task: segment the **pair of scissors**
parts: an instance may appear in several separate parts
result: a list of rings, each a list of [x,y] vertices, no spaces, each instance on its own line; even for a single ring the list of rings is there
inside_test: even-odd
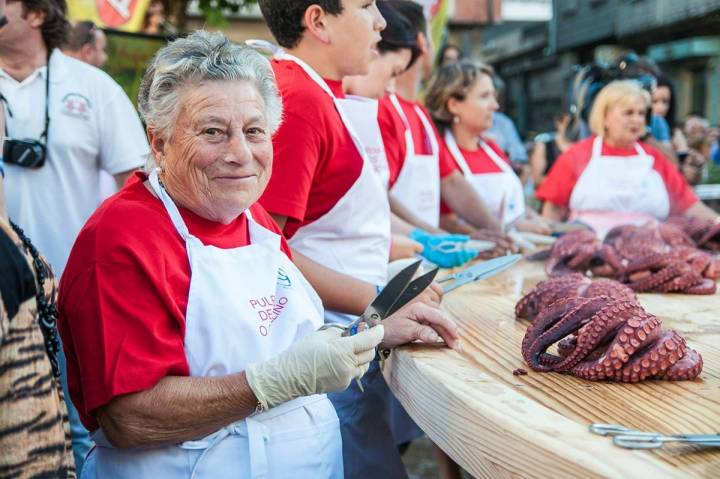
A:
[[[496,242],[481,240],[470,240],[465,242],[443,241],[436,245],[431,246],[431,249],[440,251],[443,253],[450,253],[469,250],[476,250],[480,253],[494,249],[496,246]]]
[[[490,277],[510,267],[521,259],[523,255],[517,254],[499,257],[473,265],[459,272],[448,275],[438,280],[438,284],[453,280],[452,283],[443,285],[443,292],[447,293],[459,287],[469,283]]]
[[[418,260],[403,269],[395,275],[379,293],[359,318],[358,318],[345,329],[342,336],[351,336],[357,333],[360,324],[365,323],[369,327],[373,327],[408,303],[428,287],[434,279],[438,271],[437,267],[413,279],[416,273],[422,264],[422,260]]]
[[[654,449],[662,447],[665,442],[678,442],[709,447],[720,447],[720,434],[687,434],[667,435],[655,432],[647,432],[634,430],[621,425],[609,424],[596,424],[589,425],[590,432],[600,435],[613,437],[613,443],[620,447],[631,449]]]

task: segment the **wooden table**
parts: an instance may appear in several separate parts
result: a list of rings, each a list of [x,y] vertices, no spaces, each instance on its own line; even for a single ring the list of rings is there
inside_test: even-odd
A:
[[[613,446],[611,439],[588,433],[588,425],[593,422],[616,423],[637,429],[665,433],[720,433],[720,296],[640,295],[641,301],[647,310],[663,319],[663,326],[677,330],[704,357],[704,370],[696,381],[648,381],[638,384],[595,383],[556,373],[538,373],[531,371],[521,357],[520,344],[528,323],[514,319],[514,305],[521,295],[545,277],[542,264],[522,262],[511,269],[491,279],[461,288],[447,295],[442,303],[460,325],[464,351],[457,352],[441,347],[410,345],[395,352],[385,366],[384,372],[391,388],[410,414],[436,444],[475,477],[499,479],[512,477],[563,478],[606,477],[656,479],[668,477],[686,478],[693,477],[720,478],[720,449],[701,449],[676,445],[650,451],[630,451]],[[513,369],[525,368],[529,375],[513,376]]]

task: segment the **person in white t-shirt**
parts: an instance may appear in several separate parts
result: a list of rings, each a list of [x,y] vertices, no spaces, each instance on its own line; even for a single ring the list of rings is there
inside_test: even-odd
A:
[[[108,172],[120,186],[131,172],[143,164],[149,151],[147,141],[135,109],[119,85],[101,70],[64,55],[58,48],[64,42],[69,27],[65,0],[10,1],[6,8],[7,24],[0,29],[0,94],[5,107],[6,139],[3,147],[5,167],[5,190],[8,214],[33,240],[38,249],[44,253],[58,278],[62,273],[70,250],[81,227],[101,202],[100,171]],[[73,441],[78,469],[90,444],[86,433],[76,419],[74,408],[68,403],[73,424]]]

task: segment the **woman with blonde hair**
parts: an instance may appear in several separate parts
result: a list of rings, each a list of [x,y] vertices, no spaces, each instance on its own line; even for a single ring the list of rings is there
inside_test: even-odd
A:
[[[451,157],[485,203],[503,223],[503,227],[515,226],[520,230],[541,233],[549,233],[548,225],[532,211],[526,209],[522,183],[511,167],[508,159],[500,147],[490,139],[484,138],[484,134],[492,125],[493,115],[498,108],[493,81],[493,71],[489,66],[465,61],[441,67],[431,81],[426,96],[426,105],[443,139],[442,144],[443,153]],[[462,225],[455,215],[443,205],[441,209],[441,226],[449,231],[462,232]]]
[[[719,216],[700,201],[672,163],[656,149],[639,140],[645,133],[646,112],[651,103],[650,94],[632,79],[609,83],[598,95],[591,110],[589,124],[593,136],[577,143],[559,157],[554,167],[536,193],[537,197],[545,202],[542,215],[551,220],[579,220],[591,226],[602,236],[612,227],[622,224],[641,224],[653,219],[664,219],[673,213],[715,221]]]

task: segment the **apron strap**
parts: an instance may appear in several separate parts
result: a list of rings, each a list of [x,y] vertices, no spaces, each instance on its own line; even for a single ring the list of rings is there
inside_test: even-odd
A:
[[[492,147],[490,147],[484,140],[480,139],[478,141],[479,145],[483,150],[491,159],[503,172],[507,173],[511,173],[516,176],[510,165],[499,156]]]
[[[593,158],[597,158],[601,156],[602,156],[602,147],[604,143],[603,137],[601,136],[596,136],[594,140],[593,141],[591,157],[591,162]]]
[[[182,238],[186,241],[192,236],[183,220],[177,207],[164,188],[160,185],[158,176],[159,168],[155,168],[150,174],[148,179],[151,187],[155,193],[162,202],[171,219],[171,221]]]
[[[460,150],[452,133],[448,128],[445,132],[445,141],[451,154],[460,167],[463,173],[467,178],[471,178],[473,174]]]
[[[345,115],[341,106],[338,104],[339,100],[334,94],[323,78],[309,65],[302,60],[290,54],[284,52],[275,55],[275,59],[291,61],[295,63],[301,67],[315,83],[323,89],[333,100],[334,104],[343,124],[350,135],[364,163],[368,166],[372,168],[372,164],[364,151],[364,147],[359,135],[356,132],[351,123]]]
[[[423,111],[419,106],[415,105],[414,109],[416,113],[419,117],[423,125],[430,144],[431,150],[431,156],[435,157],[439,157],[439,147],[437,139],[435,135],[434,130],[430,121],[427,117]]]
[[[415,149],[414,140],[412,136],[412,132],[408,118],[403,110],[398,98],[396,94],[392,92],[389,96],[391,102],[394,108],[400,117],[405,129],[404,133],[406,145],[406,158],[409,158],[415,155]]]

